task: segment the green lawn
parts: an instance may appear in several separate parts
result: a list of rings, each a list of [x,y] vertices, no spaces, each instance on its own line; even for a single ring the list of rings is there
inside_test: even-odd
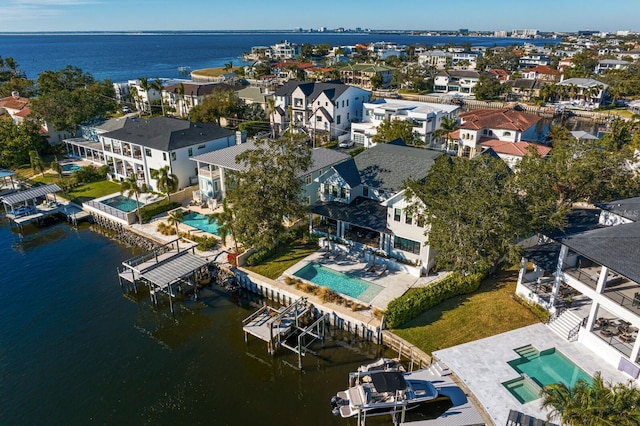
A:
[[[84,202],[111,194],[120,192],[120,184],[105,180],[103,181],[93,182],[76,187],[68,193],[63,194],[64,197],[75,203],[80,204]]]
[[[393,332],[399,336],[410,342],[423,351],[430,354],[434,351],[487,337],[536,323],[540,320],[526,307],[517,302],[513,297],[515,290],[518,271],[513,268],[499,273],[494,277],[485,279],[478,290],[472,294],[457,296],[436,306]]]
[[[311,254],[318,249],[317,242],[304,243],[297,240],[285,247],[281,248],[281,251],[264,263],[256,266],[247,267],[248,270],[272,279],[275,279],[281,275],[287,269]]]

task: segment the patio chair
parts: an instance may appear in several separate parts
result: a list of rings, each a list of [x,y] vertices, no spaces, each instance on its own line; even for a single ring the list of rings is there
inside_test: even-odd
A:
[[[372,260],[368,262],[363,269],[364,272],[370,272],[374,267],[374,263]]]
[[[516,426],[520,424],[520,417],[522,413],[519,412],[514,410],[510,410],[506,426]]]
[[[381,270],[376,271],[376,275],[380,276],[384,275],[384,274],[387,270],[387,264],[385,263],[383,263],[381,268],[379,269]]]

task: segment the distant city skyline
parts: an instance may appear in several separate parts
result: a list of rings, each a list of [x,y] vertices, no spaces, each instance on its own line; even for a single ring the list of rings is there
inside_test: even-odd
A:
[[[614,0],[606,3],[600,0],[567,0],[563,2],[542,0],[533,3],[498,0],[483,2],[475,0],[454,0],[443,2],[423,2],[370,0],[366,2],[327,0],[315,3],[302,3],[298,1],[282,0],[277,3],[253,0],[230,2],[212,2],[208,0],[187,0],[180,2],[161,0],[5,0],[0,6],[0,32],[77,31],[219,30],[291,30],[299,28],[306,30],[328,29],[415,30],[445,31],[464,28],[473,31],[510,31],[514,29],[536,29],[543,32],[575,32],[581,30],[596,30],[610,33],[620,30],[640,31],[640,8],[635,0]]]

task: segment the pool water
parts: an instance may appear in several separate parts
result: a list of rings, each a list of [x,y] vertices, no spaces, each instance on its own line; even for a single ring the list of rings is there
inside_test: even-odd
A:
[[[369,303],[383,288],[382,286],[353,277],[347,275],[322,266],[315,263],[310,263],[305,266],[292,275],[306,280],[318,285],[324,286],[344,295],[354,298],[366,303]]]
[[[117,195],[117,196],[99,201],[103,204],[107,205],[124,212],[130,212],[136,210],[137,206],[138,205],[142,206],[142,203],[137,203],[135,199],[131,199],[126,197],[122,195]]]
[[[71,164],[65,164],[61,165],[62,170],[65,172],[72,172],[77,171],[81,169],[81,167],[74,163],[69,163]]]
[[[219,235],[218,230],[219,227],[215,220],[209,223],[207,214],[206,216],[196,212],[192,212],[188,211],[184,215],[180,223],[182,223],[195,228],[215,235]]]
[[[540,388],[528,378],[519,377],[519,378],[508,381],[503,383],[503,384],[507,389],[519,402],[523,404],[540,398]]]
[[[516,349],[516,351],[521,357],[507,363],[518,372],[529,377],[538,387],[544,387],[551,384],[562,383],[568,387],[574,387],[580,379],[592,384],[592,377],[590,376],[559,351],[554,348],[549,349],[539,352],[532,345]],[[512,384],[513,390],[508,387],[509,381],[502,384],[520,400],[517,395],[519,391],[521,397],[526,396],[533,399],[525,399],[525,403],[539,398],[537,391],[534,396],[528,395],[529,390],[524,389]],[[523,382],[522,386],[527,386]]]

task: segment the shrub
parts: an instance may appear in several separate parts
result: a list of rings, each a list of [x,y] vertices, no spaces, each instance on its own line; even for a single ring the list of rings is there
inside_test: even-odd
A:
[[[176,232],[175,227],[171,226],[168,224],[164,222],[160,222],[157,227],[157,231],[163,235],[174,235]]]
[[[476,273],[465,276],[454,272],[442,280],[427,287],[420,288],[411,290],[402,296],[395,299],[390,302],[387,308],[386,315],[386,323],[389,328],[395,328],[411,320],[419,315],[426,310],[454,296],[473,292],[479,288],[482,279],[485,277],[486,273]]]
[[[535,315],[543,322],[545,323],[549,321],[550,314],[548,310],[542,306],[538,304],[530,302],[521,297],[517,295],[514,295],[514,299],[519,303],[525,306]]]
[[[318,286],[315,292],[315,295],[318,296],[323,303],[332,302],[336,302],[340,299],[343,299],[338,294],[338,293],[331,289],[323,286]]]
[[[367,148],[363,147],[358,147],[349,151],[349,155],[352,157],[354,157],[365,150]]]
[[[294,285],[302,280],[299,279],[291,276],[285,276],[284,280],[285,284],[290,285]]]
[[[143,223],[147,222],[153,217],[165,212],[172,210],[181,206],[181,204],[176,202],[170,201],[166,199],[161,200],[161,201],[141,207],[141,214]]]
[[[273,251],[270,249],[260,249],[260,250],[254,253],[248,257],[246,262],[248,266],[255,266],[263,262],[267,259],[273,255]]]

